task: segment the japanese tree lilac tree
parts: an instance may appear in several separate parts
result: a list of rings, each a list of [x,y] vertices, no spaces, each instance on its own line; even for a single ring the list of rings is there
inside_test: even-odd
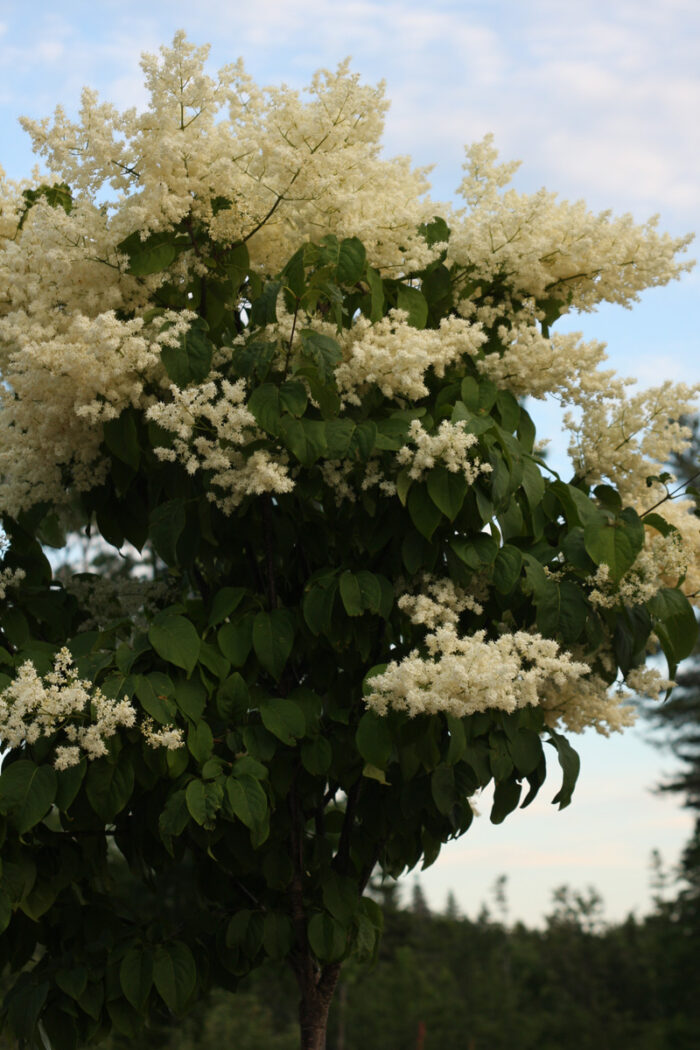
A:
[[[371,960],[381,931],[381,909],[364,891],[375,870],[392,875],[435,860],[443,843],[469,829],[472,795],[494,781],[493,822],[532,800],[546,780],[545,743],[563,773],[554,802],[569,804],[579,764],[567,735],[593,725],[606,734],[632,721],[624,686],[657,698],[671,684],[644,661],[660,645],[673,672],[695,641],[700,543],[691,501],[673,497],[662,465],[688,441],[678,416],[691,411],[695,390],[669,383],[640,394],[600,367],[605,348],[551,330],[561,313],[635,301],[639,291],[678,278],[687,241],[541,193],[526,197],[507,187],[515,165],[500,165],[489,139],[467,150],[461,209],[429,200],[425,173],[379,155],[385,100],[345,67],[315,76],[305,100],[289,89],[260,89],[237,64],[207,76],[206,51],[177,34],[171,48],[143,58],[149,108],[119,112],[86,89],[77,123],[58,108],[52,120],[23,122],[49,173],[26,184],[0,180],[0,505],[7,543],[0,579],[0,736],[5,753],[0,778],[0,956],[13,980],[4,1019],[23,1046],[64,1050],[97,1042],[113,1029],[128,1036],[163,1012],[181,1013],[211,986],[231,988],[265,959],[287,960],[299,980],[301,1047],[322,1048],[328,1008],[343,960],[354,953]],[[157,571],[115,584],[99,572],[54,574],[44,547],[69,548],[77,532],[96,535],[112,548],[148,551]],[[523,398],[549,394],[571,407],[573,479],[563,481],[542,460]]]

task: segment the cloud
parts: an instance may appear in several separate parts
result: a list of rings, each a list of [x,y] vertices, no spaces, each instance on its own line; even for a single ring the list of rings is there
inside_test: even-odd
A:
[[[469,4],[436,0],[429,12],[419,0],[335,0],[259,0],[255,18],[241,18],[240,9],[211,0],[200,1],[195,20],[190,2],[158,0],[144,8],[133,0],[109,4],[109,33],[100,8],[91,14],[82,3],[67,4],[60,15],[46,12],[23,40],[13,18],[0,42],[0,68],[14,72],[0,88],[6,106],[13,88],[18,106],[38,115],[48,95],[75,104],[81,84],[97,82],[102,94],[122,106],[143,103],[138,57],[142,49],[155,50],[182,24],[199,44],[212,39],[213,68],[242,54],[255,78],[302,88],[318,65],[335,66],[347,53],[367,80],[386,78],[393,104],[387,123],[387,153],[411,153],[419,164],[438,162],[434,179],[438,196],[450,195],[459,181],[463,144],[494,130],[503,155],[525,160],[516,184],[529,191],[544,183],[568,197],[585,197],[597,208],[632,209],[639,218],[660,209],[667,221],[700,225],[700,189],[697,178],[699,90],[694,40],[700,32],[700,11],[688,0],[625,0],[613,5],[601,0],[574,0],[565,10],[553,0],[533,0],[525,5],[508,0]]]

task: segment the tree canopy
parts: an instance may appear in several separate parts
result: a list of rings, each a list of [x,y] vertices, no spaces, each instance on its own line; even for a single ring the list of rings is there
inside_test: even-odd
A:
[[[525,196],[508,187],[515,165],[499,164],[490,139],[467,149],[461,209],[429,200],[425,173],[379,155],[384,97],[343,66],[313,78],[307,101],[289,89],[260,89],[237,64],[207,76],[206,52],[177,34],[172,47],[142,60],[150,102],[144,112],[119,112],[86,89],[77,123],[58,108],[52,121],[24,122],[50,173],[29,183],[0,182],[0,508],[8,544],[0,581],[0,736],[7,751],[0,776],[2,960],[16,979],[6,999],[6,1021],[23,1044],[71,1050],[115,1031],[129,1036],[163,1011],[181,1014],[209,987],[232,988],[265,959],[288,960],[298,980],[303,1047],[322,1047],[328,1007],[343,960],[376,957],[382,911],[364,891],[374,870],[391,876],[435,860],[443,843],[469,829],[474,794],[494,781],[493,822],[533,800],[546,778],[545,743],[562,768],[555,804],[570,803],[579,763],[567,736],[591,725],[606,734],[631,722],[625,687],[658,698],[695,642],[700,544],[692,500],[671,498],[663,464],[689,437],[679,420],[697,392],[679,383],[630,394],[626,382],[601,369],[604,347],[550,331],[560,315],[607,301],[630,305],[641,290],[679,277],[687,241],[541,193]],[[569,405],[573,478],[566,482],[546,465],[523,399],[548,394]],[[71,551],[77,533],[149,558],[117,587],[105,571],[55,573],[45,547]],[[668,658],[669,680],[644,661],[659,644]]]

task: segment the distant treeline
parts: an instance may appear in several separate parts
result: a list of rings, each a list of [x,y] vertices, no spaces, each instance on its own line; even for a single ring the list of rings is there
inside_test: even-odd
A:
[[[543,930],[505,923],[505,889],[503,881],[496,888],[494,914],[484,908],[476,922],[459,916],[451,899],[444,914],[430,914],[417,884],[410,907],[397,908],[392,890],[385,891],[386,925],[379,957],[374,968],[347,965],[332,1009],[327,1050],[696,1050],[700,1045],[700,907],[691,887],[667,903],[658,897],[653,915],[609,926],[601,922],[601,899],[592,891],[580,894],[564,887],[557,891]],[[217,993],[171,1026],[164,1022],[140,1038],[104,1043],[104,1050],[222,1050],[297,1050],[296,989],[291,974],[268,968],[248,979],[237,993]]]

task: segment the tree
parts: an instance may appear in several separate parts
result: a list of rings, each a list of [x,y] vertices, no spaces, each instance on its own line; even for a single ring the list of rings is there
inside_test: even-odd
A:
[[[494,780],[493,822],[532,801],[546,779],[545,743],[551,745],[564,775],[554,803],[569,805],[579,761],[565,734],[593,724],[606,734],[632,719],[615,679],[657,697],[668,683],[644,662],[653,632],[673,669],[695,644],[696,624],[688,597],[698,573],[697,520],[668,498],[657,472],[686,434],[676,421],[694,392],[672,384],[628,397],[624,383],[597,369],[603,348],[549,332],[560,314],[606,301],[629,304],[643,287],[668,283],[688,266],[675,258],[688,242],[553,198],[503,192],[515,166],[498,164],[489,139],[467,150],[463,211],[429,201],[422,172],[378,156],[384,99],[344,67],[315,76],[308,103],[287,89],[260,91],[238,64],[208,78],[205,53],[177,34],[172,47],[142,61],[151,102],[144,114],[120,113],[85,91],[79,121],[23,122],[51,172],[41,183],[2,183],[0,213],[0,504],[9,547],[2,572],[0,734],[7,750],[0,778],[2,960],[15,980],[5,1002],[6,1021],[22,1045],[70,1050],[116,1032],[127,1037],[166,1014],[181,1015],[208,988],[232,989],[264,960],[288,961],[298,981],[302,1047],[323,1047],[329,1005],[343,960],[376,956],[382,911],[365,889],[373,872],[391,876],[435,860],[443,843],[469,829],[472,794]],[[574,479],[566,484],[542,461],[522,398],[551,392],[582,411],[571,426]],[[135,566],[123,589],[101,598],[102,573],[55,576],[42,546],[70,549],[77,532],[131,553]]]

